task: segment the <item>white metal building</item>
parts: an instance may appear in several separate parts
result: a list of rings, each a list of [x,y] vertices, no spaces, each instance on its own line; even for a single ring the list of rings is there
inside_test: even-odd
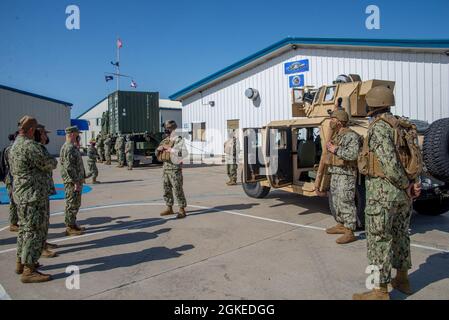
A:
[[[107,97],[106,97],[90,108],[77,117],[77,119],[81,119],[89,121],[89,131],[83,131],[81,135],[82,139],[82,145],[87,146],[89,141],[95,138],[101,130],[101,120],[103,112],[108,111],[108,101]],[[182,108],[180,102],[163,99],[159,99],[159,110],[160,124],[167,120],[175,120],[181,127],[182,121]],[[162,131],[162,125],[161,128]]]
[[[206,155],[218,155],[223,153],[223,144],[228,128],[237,128],[261,127],[273,120],[288,119],[292,117],[292,87],[305,85],[318,87],[327,84],[331,84],[339,74],[359,74],[363,80],[376,79],[396,81],[395,93],[396,101],[395,114],[431,122],[437,119],[449,116],[449,40],[394,40],[348,39],[287,38],[250,56],[191,85],[170,96],[172,100],[181,101],[183,106],[183,129],[193,131],[193,144]],[[257,89],[261,98],[255,103],[244,95],[247,88]]]
[[[34,117],[50,131],[53,131],[49,135],[50,143],[47,147],[50,154],[58,155],[61,147],[65,140],[65,135],[64,131],[70,124],[70,114],[72,104],[67,102],[57,100],[32,93],[0,85],[0,146],[1,150],[9,144],[8,135],[17,131],[17,125],[19,120],[25,115],[29,115]]]

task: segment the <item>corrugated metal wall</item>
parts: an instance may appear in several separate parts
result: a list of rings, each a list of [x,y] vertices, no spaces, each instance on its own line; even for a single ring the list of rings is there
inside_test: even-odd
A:
[[[36,117],[39,122],[45,125],[48,130],[53,132],[49,134],[50,142],[48,146],[49,152],[53,154],[59,154],[60,149],[65,140],[65,136],[57,136],[57,130],[64,129],[70,125],[70,108],[64,105],[58,104],[54,102],[22,94],[0,88],[0,148],[2,149],[9,144],[8,137],[9,134],[17,131],[17,124],[21,117],[25,115]]]
[[[339,74],[359,74],[363,80],[378,79],[396,81],[396,101],[395,114],[431,122],[440,118],[449,117],[449,57],[443,54],[429,53],[387,52],[352,50],[320,49],[300,49],[290,51],[251,70],[247,71],[198,94],[183,100],[183,118],[184,128],[191,123],[206,122],[207,143],[194,143],[195,148],[203,150],[205,154],[222,154],[227,119],[240,119],[240,127],[260,127],[271,121],[291,118],[291,90],[289,86],[288,76],[284,74],[284,62],[310,59],[310,71],[305,73],[305,84],[315,86],[332,83]],[[245,90],[251,87],[260,91],[260,104],[255,104],[244,96]],[[208,105],[209,100],[215,102],[214,108]]]

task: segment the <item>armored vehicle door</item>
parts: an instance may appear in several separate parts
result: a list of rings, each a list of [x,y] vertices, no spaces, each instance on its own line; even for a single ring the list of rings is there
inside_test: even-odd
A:
[[[292,136],[292,132],[290,127],[284,127],[280,128],[267,128],[266,143],[266,156],[268,164],[268,170],[267,174],[269,178],[271,186],[275,188],[280,188],[286,186],[291,185],[293,181],[293,167]]]
[[[247,128],[243,129],[244,145],[244,156],[243,177],[244,181],[242,182],[251,183],[266,180],[266,165],[262,147],[263,140],[262,133],[262,129],[258,128]]]

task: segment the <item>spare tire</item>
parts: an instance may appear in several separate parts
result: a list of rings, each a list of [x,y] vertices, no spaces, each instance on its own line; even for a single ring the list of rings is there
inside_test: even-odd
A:
[[[449,182],[449,118],[445,118],[436,121],[431,124],[424,137],[423,150],[423,158],[427,170],[431,175],[437,179],[445,182]]]

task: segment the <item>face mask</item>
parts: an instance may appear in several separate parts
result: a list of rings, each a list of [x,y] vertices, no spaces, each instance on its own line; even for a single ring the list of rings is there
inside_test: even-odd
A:
[[[50,140],[47,136],[45,143],[45,145],[48,145],[50,141]]]
[[[164,132],[165,134],[170,135],[171,133],[171,131],[167,129],[165,129]]]

